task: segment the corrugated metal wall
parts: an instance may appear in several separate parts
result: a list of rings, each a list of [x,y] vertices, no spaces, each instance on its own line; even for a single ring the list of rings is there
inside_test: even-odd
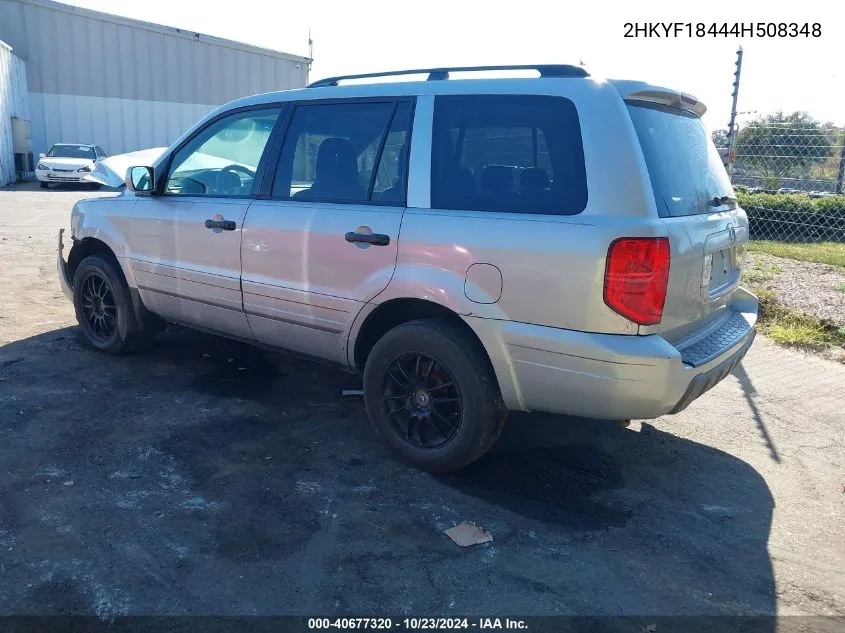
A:
[[[153,24],[117,17],[44,0],[0,0],[0,39],[7,41],[26,62],[32,112],[33,149],[37,154],[56,142],[97,143],[112,154],[168,144],[201,116],[220,104],[245,95],[302,87],[307,83],[308,59]]]
[[[0,186],[14,182],[15,174],[12,128],[11,118],[15,117],[28,120],[29,116],[27,85],[25,66],[24,62],[13,53],[11,48],[5,43],[0,40]]]

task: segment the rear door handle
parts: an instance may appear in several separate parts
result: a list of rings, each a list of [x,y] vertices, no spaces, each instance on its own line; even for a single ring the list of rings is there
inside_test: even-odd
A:
[[[236,225],[235,221],[227,220],[221,220],[205,219],[205,227],[209,229],[215,229],[229,231],[233,231],[236,229]]]
[[[385,234],[369,233],[370,234],[351,232],[347,232],[345,235],[345,241],[352,243],[365,243],[378,246],[385,246],[390,244],[390,236]]]

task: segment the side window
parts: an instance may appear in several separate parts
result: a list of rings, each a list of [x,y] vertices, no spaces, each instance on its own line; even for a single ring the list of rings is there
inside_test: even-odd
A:
[[[411,108],[409,102],[401,102],[397,106],[387,137],[384,144],[372,191],[372,200],[380,202],[400,205],[404,204],[405,199],[409,153],[409,136]]]
[[[369,201],[373,186],[373,177],[386,134],[393,129],[391,118],[398,106],[391,102],[352,102],[347,103],[299,105],[295,110],[282,148],[272,194],[277,197],[311,201],[356,203]],[[403,126],[407,130],[409,116],[406,108]],[[381,184],[385,192],[389,187],[384,179]]]
[[[95,149],[97,153],[99,158],[105,158],[108,156],[100,146],[96,146]]]
[[[165,186],[165,193],[180,195],[239,196],[253,194],[259,163],[280,112],[278,107],[236,113],[223,118],[208,126],[192,139],[174,155]]]
[[[587,199],[586,175],[579,120],[573,103],[564,97],[525,95],[450,95],[436,97],[433,135],[431,201],[432,208],[527,213],[573,215],[585,210]]]

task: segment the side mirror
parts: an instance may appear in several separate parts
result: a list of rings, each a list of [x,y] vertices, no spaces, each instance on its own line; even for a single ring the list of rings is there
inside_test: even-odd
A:
[[[39,154],[39,158],[46,158],[46,154],[42,152],[42,153]]]
[[[125,180],[126,185],[129,190],[138,193],[148,193],[153,191],[154,183],[154,173],[152,167],[144,166],[133,166],[128,169]]]

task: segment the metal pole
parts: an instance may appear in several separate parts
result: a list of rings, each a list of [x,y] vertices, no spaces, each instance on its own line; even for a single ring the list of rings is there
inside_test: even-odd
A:
[[[841,149],[836,189],[836,194],[843,194],[843,177],[845,177],[845,130],[844,128],[841,140]]]
[[[737,112],[737,105],[743,53],[743,49],[741,45],[737,52],[735,79],[733,83],[733,97],[731,114],[728,131],[728,173],[732,178],[734,158],[734,151],[736,132],[735,124]]]
[[[309,55],[308,53],[309,60],[308,64],[307,69],[310,73],[313,62],[313,41],[311,35],[311,30],[309,27],[308,32],[308,43]]]

